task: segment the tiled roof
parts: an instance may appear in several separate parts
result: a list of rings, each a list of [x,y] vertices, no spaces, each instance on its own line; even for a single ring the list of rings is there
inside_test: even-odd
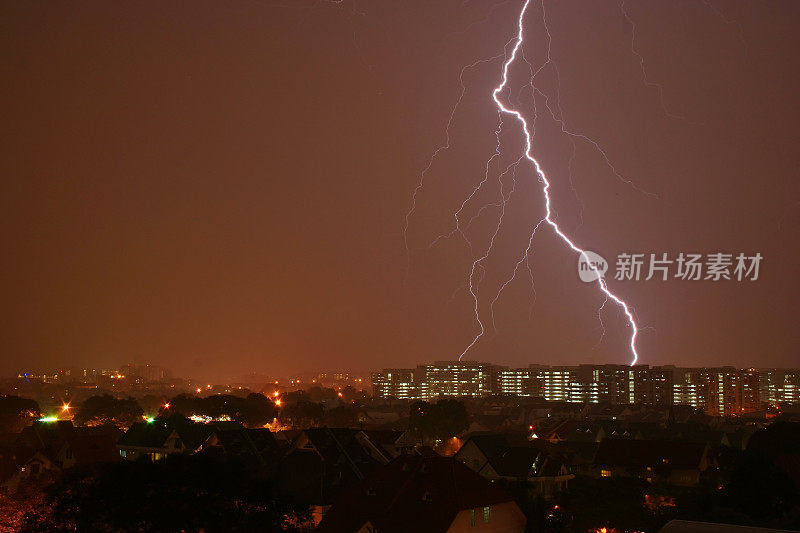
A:
[[[149,448],[158,448],[163,447],[165,442],[173,430],[164,422],[159,422],[147,423],[139,422],[133,424],[118,442],[118,446],[125,447],[129,446]]]
[[[707,444],[703,443],[676,441],[654,440],[604,439],[600,444],[594,459],[595,464],[605,466],[620,466],[641,468],[649,466],[666,465],[673,468],[694,469],[698,468],[706,450]]]
[[[377,470],[352,489],[345,491],[324,518],[319,527],[319,531],[355,531],[368,522],[378,531],[385,533],[420,531],[435,533],[447,531],[457,513],[462,510],[478,508],[514,501],[512,496],[452,458],[403,455]]]
[[[113,434],[77,435],[70,440],[68,444],[77,463],[82,464],[101,462],[111,462],[119,459],[119,454],[116,445],[117,440]]]

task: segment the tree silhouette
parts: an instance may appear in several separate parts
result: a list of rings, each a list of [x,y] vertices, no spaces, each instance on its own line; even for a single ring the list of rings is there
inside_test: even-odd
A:
[[[258,471],[241,463],[202,456],[176,455],[154,463],[144,461],[109,463],[71,472],[49,488],[43,504],[27,515],[22,531],[133,531],[150,532],[207,531],[272,531],[297,525],[307,520],[307,509],[278,495],[271,480]]]

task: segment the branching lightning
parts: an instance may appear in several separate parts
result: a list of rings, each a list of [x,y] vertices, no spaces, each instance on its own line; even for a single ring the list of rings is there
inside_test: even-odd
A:
[[[641,189],[619,172],[599,143],[586,135],[567,128],[560,100],[560,74],[551,52],[552,39],[543,0],[539,0],[547,42],[546,61],[535,70],[524,54],[524,19],[533,0],[525,0],[518,17],[516,36],[507,42],[502,53],[476,61],[462,68],[459,77],[461,88],[457,99],[447,118],[443,143],[432,152],[413,191],[410,209],[406,214],[403,229],[405,248],[410,262],[410,252],[407,234],[410,220],[416,209],[419,194],[424,187],[426,178],[438,156],[451,148],[451,131],[457,111],[467,91],[463,76],[470,69],[502,59],[500,84],[493,89],[491,95],[499,116],[495,132],[496,143],[492,152],[486,161],[482,179],[477,183],[453,214],[454,226],[452,230],[437,237],[429,244],[429,249],[442,240],[459,235],[470,249],[472,259],[467,278],[468,291],[472,299],[472,308],[479,330],[459,356],[460,361],[487,332],[479,307],[478,287],[486,275],[485,262],[491,254],[505,217],[507,205],[516,189],[517,180],[516,172],[523,159],[527,159],[535,171],[544,197],[544,215],[532,228],[525,248],[517,259],[509,276],[503,280],[489,305],[492,328],[496,331],[494,308],[504,290],[513,282],[523,265],[528,270],[534,304],[536,296],[531,260],[534,249],[534,238],[543,225],[548,225],[564,244],[579,256],[586,257],[586,252],[568,236],[557,223],[550,195],[550,182],[533,152],[536,122],[538,118],[537,101],[541,97],[547,114],[559,127],[561,132],[568,137],[573,147],[568,166],[570,187],[582,208],[582,203],[572,183],[572,166],[576,151],[576,142],[584,142],[597,151],[605,165],[618,180],[638,191],[651,196],[657,196]],[[501,137],[507,127],[503,120],[508,114],[520,123],[524,139],[524,150],[522,155],[499,172],[497,179],[499,190],[498,200],[482,206],[465,222],[463,213],[483,187],[489,182],[492,164],[501,158]],[[599,344],[606,333],[601,314],[609,301],[613,301],[624,313],[631,328],[629,342],[632,366],[638,362],[636,343],[639,330],[632,308],[608,288],[607,283],[595,266],[590,264],[596,275],[596,281],[604,297],[597,314],[602,332]],[[522,89],[529,86],[533,109],[533,120],[529,123],[519,108],[522,104],[519,97],[512,100],[509,82],[509,70],[519,57],[529,68],[529,81]],[[500,210],[486,248],[477,254],[466,232],[475,220],[492,208]],[[645,85],[658,87],[665,113],[672,116],[663,105],[663,91],[661,86],[647,80],[643,58],[635,46],[635,26],[625,10],[624,0],[621,0],[620,8],[632,27],[631,49],[640,62]],[[554,101],[537,86],[536,79],[549,66],[553,69],[556,83],[556,93]],[[513,171],[510,187],[506,187],[503,177]]]
[[[662,109],[667,116],[675,119],[686,120],[685,116],[676,114],[669,111],[665,102],[664,92],[664,88],[661,84],[651,81],[648,77],[645,65],[645,60],[643,56],[636,46],[636,24],[628,12],[625,6],[625,0],[621,0],[619,5],[621,12],[631,28],[631,34],[630,45],[632,54],[638,59],[643,81],[646,86],[657,89]]]
[[[559,238],[574,252],[585,257],[585,250],[578,246],[565,234],[554,220],[551,206],[550,183],[540,164],[533,155],[531,132],[527,121],[520,111],[506,106],[501,100],[500,96],[507,87],[509,69],[516,59],[522,47],[524,38],[524,17],[532,0],[525,0],[518,19],[518,32],[512,52],[503,65],[501,82],[492,92],[492,98],[501,113],[513,116],[520,123],[525,139],[524,156],[533,166],[543,186],[542,190],[544,197],[545,217],[534,227],[524,257],[517,262],[514,270],[515,274],[521,263],[529,255],[534,235],[542,223],[548,224]],[[612,300],[624,311],[631,329],[629,344],[632,356],[631,366],[637,363],[638,357],[636,342],[638,330],[633,314],[627,303],[609,289],[607,283],[593,264],[591,267],[597,276],[597,283],[607,300]],[[475,315],[480,330],[460,355],[459,360],[467,353],[484,334],[486,330],[480,316],[478,300],[473,281],[476,270],[488,256],[502,221],[503,209],[498,225],[484,254],[473,261],[469,278],[469,291],[473,298]],[[510,280],[501,285],[501,291],[510,281]]]
[[[502,53],[491,57],[477,60],[470,64],[463,67],[460,73],[459,78],[461,89],[458,98],[451,111],[446,124],[445,131],[445,139],[444,143],[436,148],[432,153],[425,168],[421,172],[419,180],[413,192],[411,206],[405,216],[403,229],[404,241],[407,256],[410,261],[410,250],[407,236],[410,220],[416,209],[418,196],[424,185],[426,176],[430,170],[439,154],[444,151],[450,149],[451,141],[450,132],[456,112],[462,101],[467,89],[463,79],[465,72],[481,64],[489,63],[503,57]],[[456,213],[457,230],[460,229],[458,225],[458,213]]]

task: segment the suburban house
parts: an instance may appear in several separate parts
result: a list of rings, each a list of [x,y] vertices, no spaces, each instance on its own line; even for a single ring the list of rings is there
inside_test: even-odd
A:
[[[95,462],[114,461],[118,459],[116,440],[121,434],[113,428],[94,428],[74,427],[71,421],[37,421],[22,430],[10,444],[0,447],[0,489],[13,492],[23,481],[42,481],[52,477],[64,470],[80,464]]]
[[[652,482],[659,480],[674,485],[691,486],[699,483],[701,474],[709,468],[715,466],[709,443],[700,443],[680,441],[616,439],[604,439],[600,444],[595,455],[593,472],[596,477],[637,477]]]
[[[120,458],[116,444],[119,436],[117,432],[101,433],[96,432],[92,434],[77,434],[65,442],[56,454],[56,461],[64,469],[82,465],[103,462],[113,462]]]
[[[0,482],[0,491],[6,493],[15,491],[22,482],[29,480],[35,480],[53,476],[62,470],[55,461],[46,453],[28,449],[16,451],[15,455],[3,460],[5,467],[1,469],[3,472],[3,478]]]
[[[438,456],[402,455],[368,475],[358,484],[343,492],[322,520],[318,529],[323,532],[378,532],[385,533],[419,531],[434,533],[443,532],[524,532],[527,519],[511,495],[454,459]]]
[[[201,446],[201,453],[212,454],[216,453],[228,457],[233,457],[258,466],[265,466],[275,461],[282,453],[280,446],[270,430],[265,428],[245,428],[237,423],[226,425],[221,425],[213,430]]]
[[[299,501],[312,507],[314,522],[318,521],[342,491],[360,482],[367,475],[390,460],[389,453],[381,446],[370,440],[363,431],[356,429],[323,427],[306,429],[299,432],[283,459],[277,466],[278,484],[286,494]]]
[[[570,438],[578,424],[574,419],[567,419],[563,420],[549,420],[542,424],[535,426],[530,430],[529,439],[544,439],[554,443],[566,441]]]
[[[214,426],[204,424],[181,421],[172,421],[168,419],[134,423],[120,439],[117,444],[120,457],[126,460],[136,460],[143,456],[153,461],[162,459],[171,454],[197,451],[214,430]]]
[[[532,488],[534,493],[549,499],[558,492],[567,489],[568,481],[574,478],[558,454],[552,453],[552,447],[549,442],[532,442],[517,434],[488,434],[486,435],[475,435],[469,438],[454,456],[455,459],[490,481],[504,480],[511,481],[524,481]]]

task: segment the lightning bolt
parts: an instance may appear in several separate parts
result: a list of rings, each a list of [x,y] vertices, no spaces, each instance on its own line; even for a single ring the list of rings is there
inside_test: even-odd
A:
[[[444,143],[437,147],[432,153],[428,160],[428,162],[420,174],[419,180],[412,194],[412,199],[410,208],[405,216],[403,228],[403,236],[407,259],[410,262],[410,250],[408,240],[408,232],[410,223],[410,219],[416,210],[418,197],[425,184],[425,179],[439,154],[450,149],[451,145],[451,137],[450,133],[456,112],[461,103],[466,92],[467,88],[464,82],[464,74],[469,70],[483,64],[490,63],[503,57],[503,53],[494,56],[477,60],[470,64],[463,67],[460,72],[459,77],[461,89],[458,97],[450,112],[445,129],[445,138]],[[460,213],[460,209],[455,215],[457,225],[455,230],[460,231],[458,215]],[[433,246],[438,240],[440,240],[446,236],[440,236],[429,246]],[[410,263],[406,269],[407,275],[410,268]],[[487,174],[489,164],[487,161]],[[464,235],[465,240],[469,242]],[[466,204],[468,200],[463,203]]]
[[[685,116],[672,113],[669,111],[665,102],[664,92],[664,88],[661,84],[651,81],[648,77],[645,65],[645,60],[643,56],[636,46],[636,24],[630,15],[625,5],[625,0],[621,0],[619,5],[621,13],[631,27],[631,35],[630,44],[632,53],[638,60],[644,84],[648,87],[655,88],[658,94],[662,108],[665,114],[671,118],[682,120],[687,120]]]
[[[531,163],[542,185],[542,191],[544,198],[545,216],[534,228],[524,255],[515,266],[514,273],[528,256],[535,233],[543,223],[549,225],[553,231],[573,252],[584,257],[596,275],[598,286],[605,296],[601,311],[608,299],[617,304],[623,311],[627,318],[631,331],[629,344],[632,357],[631,365],[635,365],[638,360],[636,341],[638,330],[634,316],[627,303],[610,290],[605,280],[595,266],[590,263],[584,249],[579,246],[565,234],[554,220],[551,205],[550,182],[537,159],[533,156],[532,137],[529,125],[522,113],[516,109],[506,106],[499,97],[508,86],[508,74],[510,66],[514,63],[522,47],[524,39],[524,17],[532,0],[525,0],[517,21],[518,30],[514,46],[510,55],[503,64],[501,83],[492,92],[492,98],[500,113],[514,117],[520,123],[525,139],[524,157]],[[486,330],[480,316],[477,293],[473,282],[476,270],[481,268],[483,261],[488,257],[502,221],[504,207],[498,224],[485,253],[473,261],[469,277],[469,291],[473,299],[475,316],[479,326],[479,332],[459,356],[460,361],[484,334]],[[501,286],[501,291],[513,278],[515,274]],[[555,120],[555,113],[549,109]],[[563,119],[558,118],[561,123],[563,129]],[[600,148],[594,143],[596,148]]]

